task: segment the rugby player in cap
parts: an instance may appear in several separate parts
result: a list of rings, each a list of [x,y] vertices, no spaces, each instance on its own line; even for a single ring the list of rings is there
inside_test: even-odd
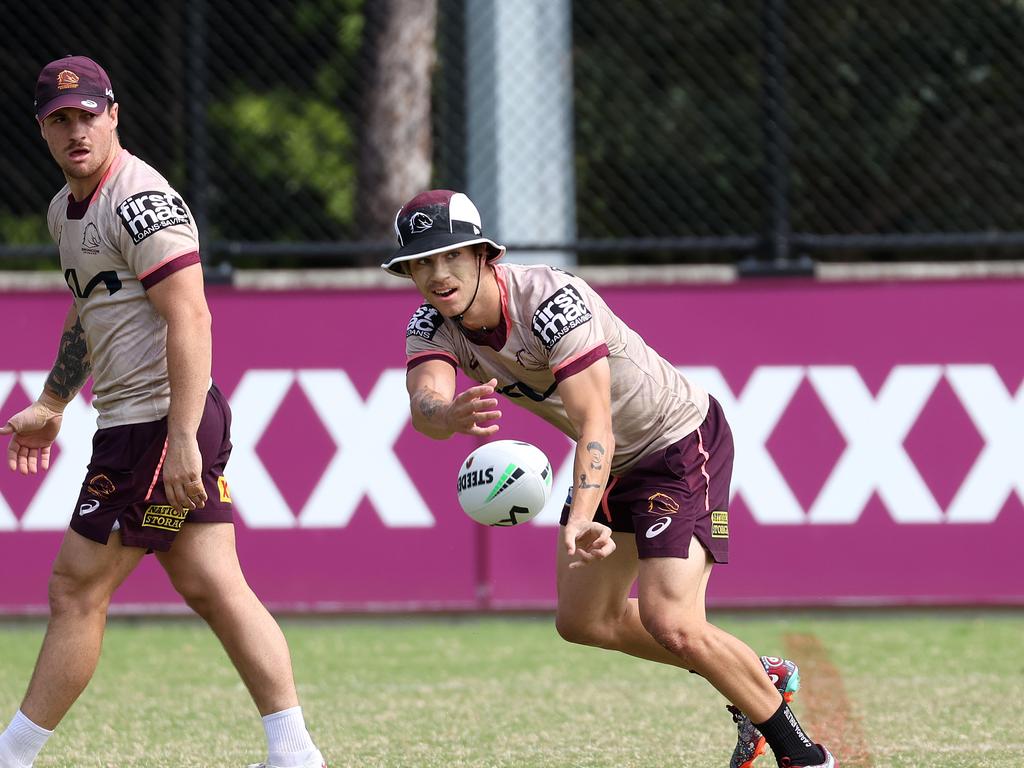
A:
[[[538,415],[576,441],[573,482],[561,516],[561,543],[557,557],[557,631],[568,641],[620,651],[633,656],[694,671],[710,682],[727,700],[740,732],[730,768],[748,768],[770,745],[780,766],[832,768],[838,764],[830,752],[807,737],[787,704],[800,683],[796,664],[778,657],[759,657],[743,642],[706,621],[705,590],[714,564],[728,562],[728,506],[733,457],[733,437],[720,405],[701,387],[684,377],[611,311],[599,295],[581,278],[551,267],[498,264],[506,249],[484,235],[478,210],[464,193],[434,189],[414,197],[397,212],[395,227],[400,247],[382,267],[394,275],[412,279],[424,300],[407,324],[407,384],[414,428],[435,440],[458,433],[488,438],[499,430],[498,393]],[[480,384],[456,393],[456,369]],[[639,598],[629,597],[635,581]]]
[[[67,181],[49,206],[48,223],[72,297],[55,361],[36,402],[3,422],[0,433],[9,435],[9,468],[26,475],[47,469],[64,410],[91,376],[98,422],[90,461],[48,584],[51,617],[23,703],[0,737],[0,768],[27,768],[89,681],[98,662],[109,600],[147,552],[153,552],[177,591],[217,634],[263,717],[270,757],[258,766],[325,768],[324,760],[308,735],[296,693],[288,647],[279,627],[246,583],[237,560],[230,493],[223,473],[231,449],[229,404],[211,380],[211,319],[205,298],[196,224],[185,202],[158,172],[120,146],[118,135],[119,108],[106,71],[89,57],[69,56],[45,65],[35,87],[35,114],[41,133]]]

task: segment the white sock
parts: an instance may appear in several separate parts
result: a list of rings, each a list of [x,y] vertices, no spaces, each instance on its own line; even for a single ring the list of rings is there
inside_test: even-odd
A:
[[[19,709],[4,732],[0,736],[0,756],[8,757],[25,768],[30,766],[53,732],[37,725],[27,718]]]
[[[285,710],[267,715],[262,718],[268,742],[268,763],[281,768],[298,768],[315,754],[316,748],[306,728],[300,705]]]

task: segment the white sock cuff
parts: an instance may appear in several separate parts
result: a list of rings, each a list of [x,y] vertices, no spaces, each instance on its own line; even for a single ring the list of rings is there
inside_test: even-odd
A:
[[[305,725],[300,705],[285,710],[267,715],[262,718],[268,742],[268,746],[271,756],[281,753],[311,753],[315,748]]]
[[[46,738],[52,735],[53,731],[43,728],[32,721],[19,709],[15,715],[11,722],[10,727],[16,728],[20,731],[25,731],[36,736]]]
[[[0,754],[4,754],[13,759],[20,765],[31,765],[53,732],[33,723],[19,708],[6,729],[0,736]]]
[[[301,720],[302,716],[302,710],[301,706],[297,706],[269,714],[262,717],[262,720],[265,725],[269,725],[277,720],[290,717],[293,715],[298,715]]]

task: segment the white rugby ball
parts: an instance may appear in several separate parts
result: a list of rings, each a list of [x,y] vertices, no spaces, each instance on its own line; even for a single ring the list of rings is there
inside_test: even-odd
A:
[[[532,519],[544,508],[552,489],[552,471],[549,461],[542,451],[530,443],[513,440],[498,440],[486,444],[473,451],[460,466],[458,477],[458,498],[461,506],[469,517],[484,525],[506,527],[517,525]]]

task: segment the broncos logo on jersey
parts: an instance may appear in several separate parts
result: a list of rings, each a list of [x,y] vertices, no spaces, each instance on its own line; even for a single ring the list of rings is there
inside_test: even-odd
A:
[[[545,360],[540,360],[524,347],[518,350],[515,355],[517,364],[527,370],[536,371],[544,370],[548,368],[548,364]]]

